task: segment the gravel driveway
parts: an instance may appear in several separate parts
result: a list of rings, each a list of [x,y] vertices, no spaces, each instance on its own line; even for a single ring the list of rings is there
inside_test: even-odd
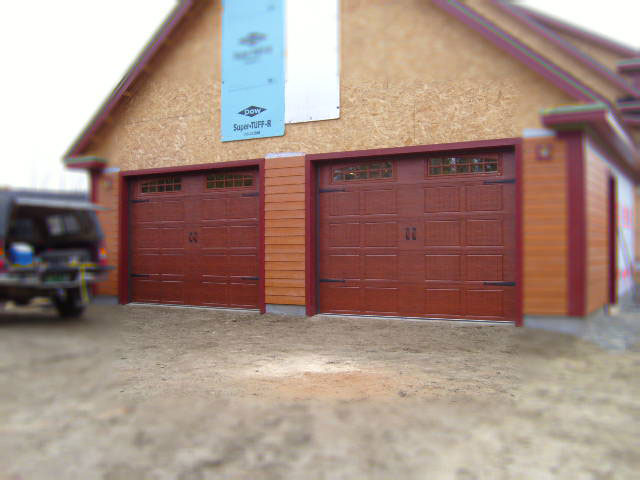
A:
[[[624,351],[607,352],[594,344],[565,335],[503,326],[442,322],[313,317],[299,318],[225,311],[134,306],[93,306],[82,321],[60,321],[50,312],[16,312],[0,314],[0,480],[61,479],[76,480],[339,479],[571,479],[637,479],[640,468],[640,351],[637,344]]]

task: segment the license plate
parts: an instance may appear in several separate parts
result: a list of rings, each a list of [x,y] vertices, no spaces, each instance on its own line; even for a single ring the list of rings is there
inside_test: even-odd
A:
[[[67,281],[69,278],[68,274],[60,273],[56,274],[49,274],[46,276],[44,281],[48,283],[49,282],[60,282]]]

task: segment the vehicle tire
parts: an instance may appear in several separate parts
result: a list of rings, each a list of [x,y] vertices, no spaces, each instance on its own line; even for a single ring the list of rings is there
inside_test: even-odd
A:
[[[63,298],[56,296],[52,299],[60,317],[65,318],[77,318],[81,316],[85,309],[86,305],[82,302],[80,290],[78,289],[67,289]]]

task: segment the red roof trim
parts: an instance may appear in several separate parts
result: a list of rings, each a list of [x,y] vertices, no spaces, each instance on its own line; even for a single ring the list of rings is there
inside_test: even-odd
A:
[[[195,4],[197,0],[182,0],[179,4],[174,8],[155,34],[107,99],[103,103],[84,129],[79,135],[63,157],[68,158],[82,153],[92,137],[104,123],[109,115],[119,103],[127,90],[138,78],[166,40]]]
[[[599,75],[607,80],[623,91],[636,97],[640,97],[640,90],[635,89],[623,78],[596,60],[585,52],[582,51],[560,36],[551,29],[533,17],[528,10],[513,5],[502,0],[488,0],[493,4],[515,19],[529,28],[568,54],[576,59]]]
[[[522,11],[528,16],[550,28],[565,32],[571,35],[602,47],[622,56],[629,57],[635,57],[639,55],[639,51],[596,33],[560,20],[551,16],[547,15],[526,7],[518,6],[514,8]]]

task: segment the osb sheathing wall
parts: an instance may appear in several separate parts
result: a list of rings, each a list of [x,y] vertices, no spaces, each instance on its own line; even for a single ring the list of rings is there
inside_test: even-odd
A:
[[[265,162],[265,299],[266,304],[305,305],[305,155],[290,157],[267,158]]]
[[[587,315],[602,307],[608,303],[609,267],[608,209],[608,166],[590,149],[585,149],[585,186],[586,208],[586,311]]]
[[[554,137],[526,138],[523,143],[522,163],[523,183],[523,267],[524,285],[523,298],[525,315],[566,315],[568,311],[568,292],[567,288],[568,274],[568,240],[567,155],[566,144]],[[551,148],[551,159],[538,159],[537,148]]]
[[[607,97],[614,104],[624,92],[616,87],[569,54],[564,52],[542,36],[532,30],[500,8],[485,0],[466,0],[466,3],[488,19],[532,49],[571,74],[590,88]]]
[[[465,141],[519,136],[523,129],[539,127],[539,109],[573,102],[571,98],[451,16],[426,0],[341,0],[341,119],[335,120],[287,125],[285,137],[220,143],[220,2],[204,1],[172,36],[127,98],[114,113],[111,123],[102,130],[87,152],[107,158],[112,166],[119,166],[124,170],[259,158],[273,152],[294,151],[314,153]]]

